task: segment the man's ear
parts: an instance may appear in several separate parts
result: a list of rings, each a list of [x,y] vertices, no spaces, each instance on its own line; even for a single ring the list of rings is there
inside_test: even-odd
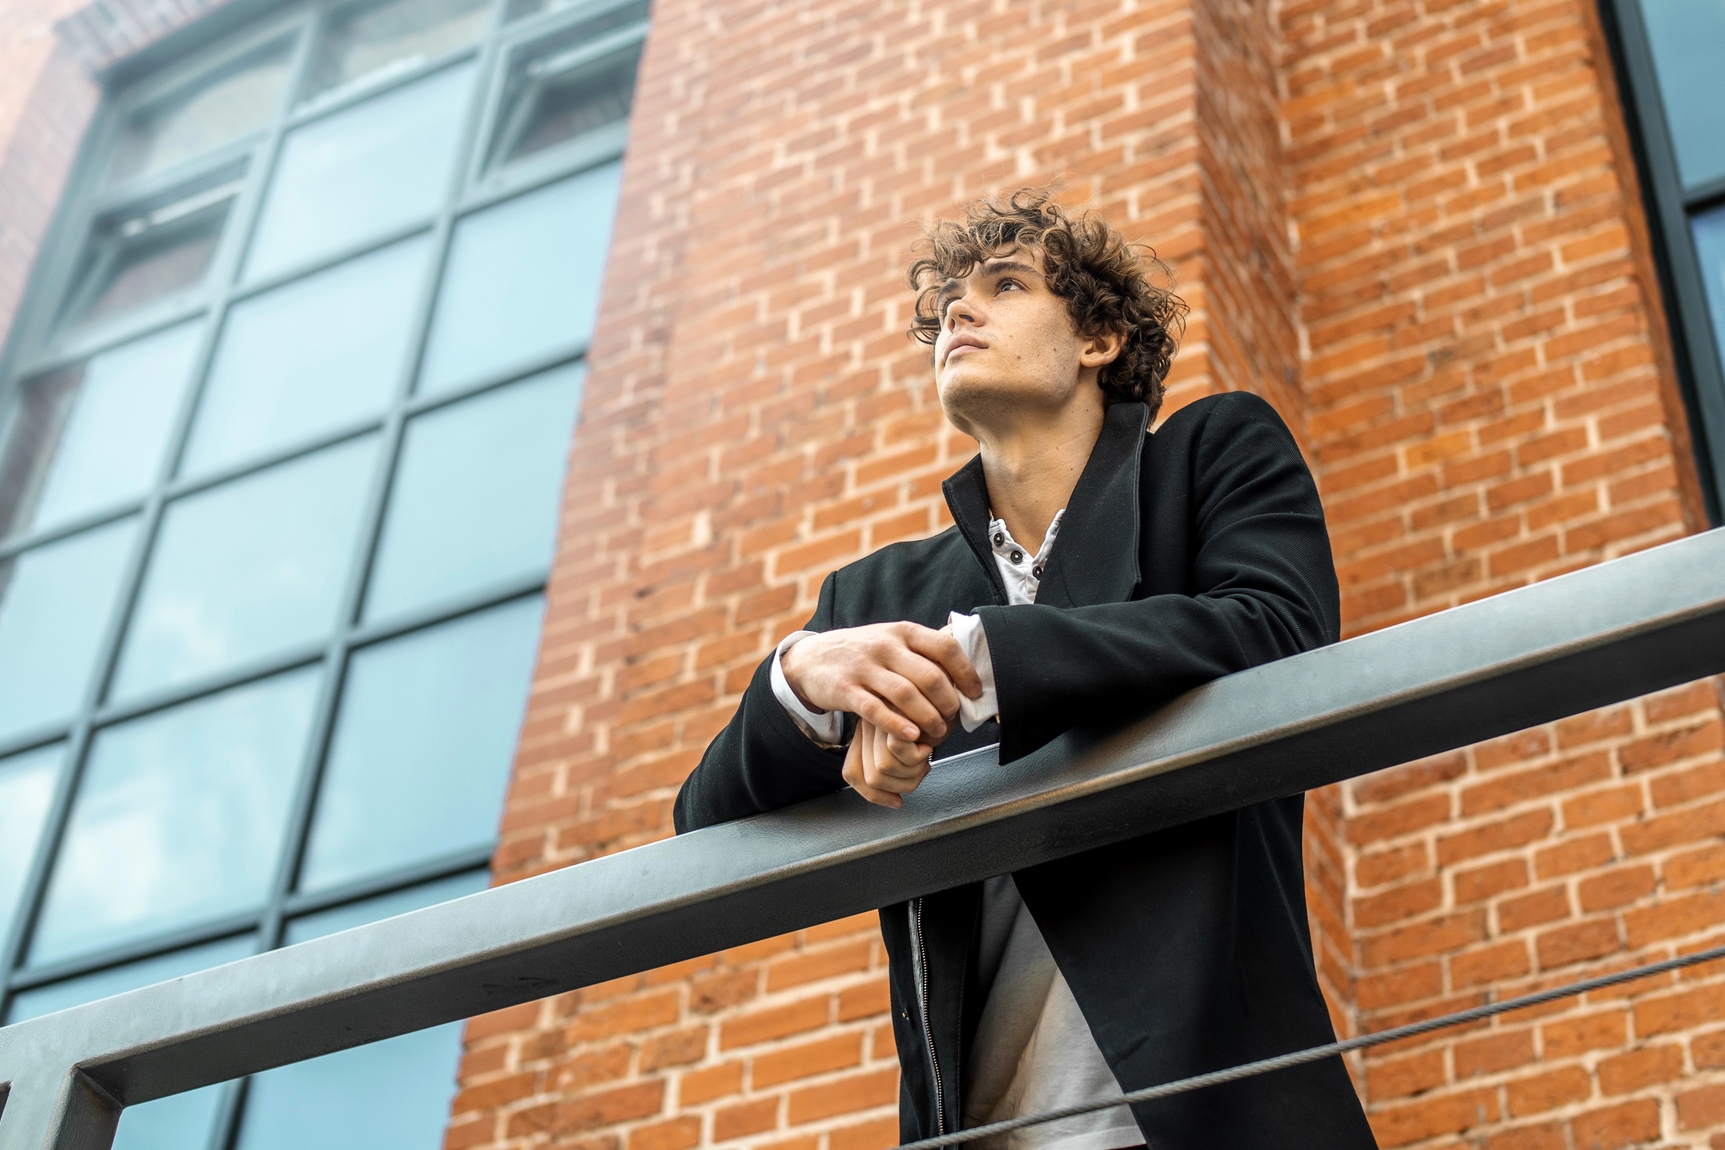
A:
[[[1087,368],[1098,368],[1114,362],[1123,351],[1125,340],[1125,333],[1114,331],[1104,331],[1087,337],[1080,350],[1080,366]]]

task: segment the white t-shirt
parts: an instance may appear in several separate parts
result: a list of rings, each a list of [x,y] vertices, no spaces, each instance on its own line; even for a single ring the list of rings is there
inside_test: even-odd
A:
[[[984,881],[979,970],[987,995],[970,1055],[962,1112],[964,1128],[1122,1096],[1121,1090],[1010,874]],[[1146,1142],[1126,1105],[1121,1105],[977,1141],[978,1150],[1120,1150]],[[1039,553],[1032,557],[1014,541],[1001,519],[990,521],[989,542],[1012,605],[1033,603],[1064,510],[1053,519]],[[999,714],[991,658],[979,616],[953,613],[949,620],[985,687],[979,700],[961,699],[961,722],[970,731]],[[783,651],[813,632],[797,632],[781,641],[770,672],[775,697],[807,736],[824,746],[836,746],[842,737],[842,714],[811,711],[794,695],[779,665]]]

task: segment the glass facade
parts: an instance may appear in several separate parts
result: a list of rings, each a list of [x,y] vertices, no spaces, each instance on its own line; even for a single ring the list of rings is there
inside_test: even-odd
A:
[[[615,211],[630,101],[648,16],[645,3],[391,0],[294,5],[111,93],[14,330],[0,404],[0,1018],[13,1022],[483,889],[531,675],[561,491]],[[454,1088],[460,1027],[443,1027],[126,1110],[118,1134],[121,1150],[255,1150],[284,1146],[437,1148]]]
[[[1725,520],[1725,72],[1718,63],[1725,55],[1725,0],[1605,0],[1604,11],[1624,81],[1623,90],[1637,128],[1644,180],[1681,360],[1688,383],[1702,469],[1716,522]]]

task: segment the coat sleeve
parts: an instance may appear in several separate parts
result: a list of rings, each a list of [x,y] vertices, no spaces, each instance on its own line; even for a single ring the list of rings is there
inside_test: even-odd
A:
[[[682,786],[674,806],[674,825],[679,833],[785,807],[842,789],[843,749],[821,749],[798,728],[773,693],[770,680],[771,654],[758,667],[731,721],[709,745],[701,761]],[[804,629],[814,631],[831,630],[833,625],[836,572],[823,582],[815,612]]]
[[[992,606],[978,609],[988,639],[1000,701],[1002,762],[1021,757],[1073,726],[1110,726],[1141,717],[1175,696],[1216,677],[1336,641],[1339,630],[1339,594],[1317,489],[1290,433],[1266,403],[1215,404],[1190,449],[1190,594],[1157,594],[1123,603],[1064,608],[1046,605]]]

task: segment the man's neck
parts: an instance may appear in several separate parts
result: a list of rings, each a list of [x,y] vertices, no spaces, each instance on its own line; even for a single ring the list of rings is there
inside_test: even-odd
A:
[[[1066,506],[1100,435],[1103,422],[1101,405],[1073,404],[1061,410],[1051,420],[1044,411],[1034,419],[1005,421],[978,434],[989,500],[993,515],[1004,521],[1014,540],[1034,554],[1038,552],[1055,515]]]

